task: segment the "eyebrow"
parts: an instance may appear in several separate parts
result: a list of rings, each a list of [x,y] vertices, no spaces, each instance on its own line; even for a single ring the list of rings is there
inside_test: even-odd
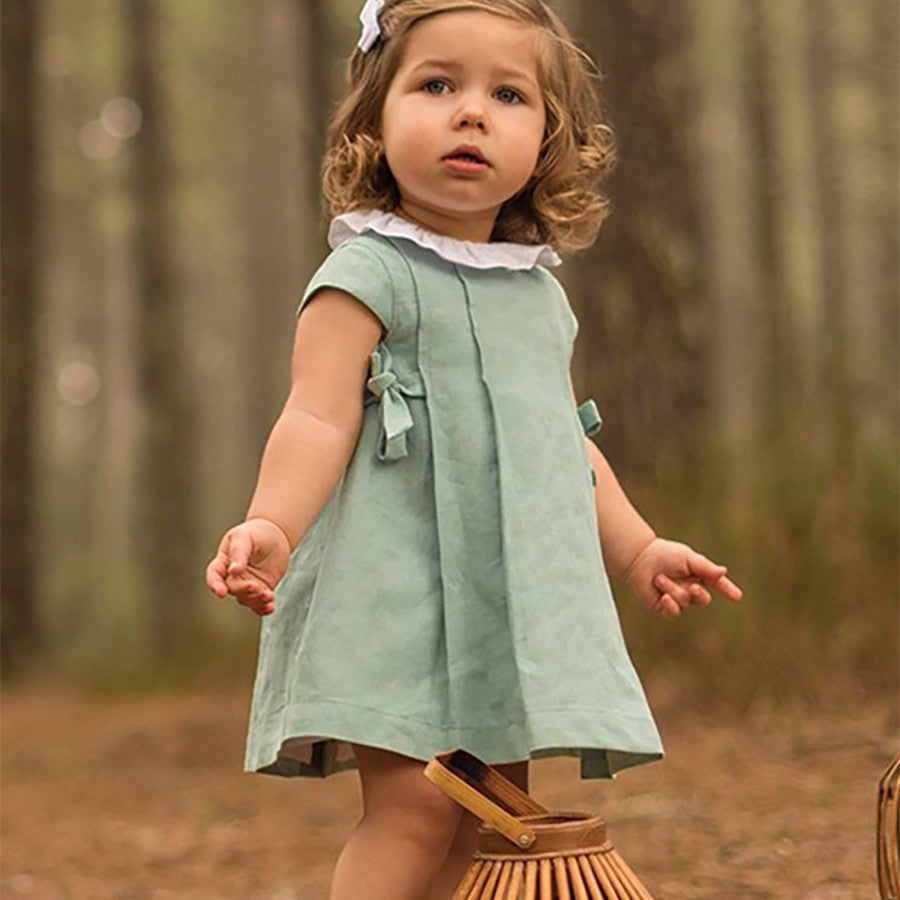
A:
[[[523,70],[505,67],[495,67],[491,72],[498,77],[518,79],[537,87],[538,83],[535,79]],[[419,63],[410,70],[410,74],[413,74],[419,70],[425,68],[441,68],[458,70],[463,66],[451,60],[436,58],[428,58]]]

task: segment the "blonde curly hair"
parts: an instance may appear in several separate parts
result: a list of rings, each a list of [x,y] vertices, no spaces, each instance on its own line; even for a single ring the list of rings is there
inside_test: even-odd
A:
[[[535,171],[525,187],[502,206],[490,240],[535,244],[550,243],[560,250],[577,250],[592,244],[609,209],[609,201],[598,188],[615,163],[615,140],[611,128],[603,120],[596,84],[599,77],[589,57],[576,46],[559,17],[541,0],[387,0],[379,16],[381,36],[367,53],[354,48],[347,67],[348,92],[329,124],[322,170],[323,193],[331,216],[362,208],[395,209],[400,201],[398,188],[386,160],[380,138],[380,117],[389,86],[400,65],[410,30],[425,18],[452,11],[485,11],[538,27],[544,38],[538,65],[547,121]]]

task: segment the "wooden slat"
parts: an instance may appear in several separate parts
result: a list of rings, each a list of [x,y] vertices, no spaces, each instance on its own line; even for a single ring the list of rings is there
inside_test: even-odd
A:
[[[460,749],[436,755],[432,760],[468,784],[492,802],[497,804],[511,814],[518,816],[548,813],[547,809],[499,772],[468,752]]]
[[[522,884],[525,865],[525,861],[516,861],[512,863],[512,868],[508,886],[505,895],[501,900],[519,900],[519,894]]]
[[[503,864],[497,861],[490,862],[490,871],[482,892],[480,896],[482,900],[493,900],[494,896],[494,889],[497,883]]]
[[[890,900],[900,895],[900,836],[900,801],[898,801],[898,779],[900,779],[900,756],[890,764],[879,782],[879,796],[877,834],[877,869],[879,888],[883,900]]]
[[[592,900],[607,900],[607,896],[595,876],[587,855],[578,855],[578,862],[582,872],[583,877],[588,887]]]
[[[623,884],[621,876],[612,858],[612,852],[605,852],[599,856],[600,862],[613,886],[614,896],[619,900],[633,900],[633,896],[629,890],[626,884]]]
[[[463,879],[457,887],[454,892],[452,900],[466,900],[479,872],[483,866],[483,861],[474,861],[467,870]]]
[[[425,774],[437,787],[480,819],[490,825],[521,849],[530,847],[534,843],[535,835],[533,829],[518,820],[511,814],[488,798],[475,787],[449,770],[439,757],[435,757],[425,766]]]
[[[887,846],[888,850],[888,870],[890,874],[890,885],[895,897],[900,898],[900,801],[896,795],[897,787],[895,783],[895,794],[889,810],[889,826],[890,833]]]
[[[567,870],[562,857],[557,856],[552,858],[553,869],[554,867],[556,889],[557,889],[558,900],[572,900],[568,882]]]
[[[536,900],[537,884],[538,864],[536,860],[527,860],[525,866],[525,877],[524,900]]]
[[[900,795],[900,758],[898,758],[890,774],[889,795],[889,812],[888,817],[889,839],[887,843],[888,866],[891,877],[890,887],[896,897],[900,897]]]
[[[550,858],[539,860],[540,890],[540,900],[553,900],[552,873],[552,867]]]
[[[566,858],[569,877],[569,881],[576,900],[590,900],[575,856],[571,855]]]
[[[490,768],[481,782],[486,790],[495,798],[502,801],[510,810],[514,814],[518,816],[543,814],[548,812],[547,808],[542,805],[512,782],[500,774],[497,770]]]
[[[623,900],[643,900],[633,879],[629,875],[630,870],[625,866],[621,856],[613,850],[604,855],[605,861],[612,880],[616,882]]]
[[[613,849],[609,854],[615,864],[620,871],[624,880],[629,884],[636,900],[654,900],[645,886],[626,862],[623,857]]]
[[[883,898],[891,900],[900,896],[900,756],[888,768],[881,780],[879,787],[878,858],[878,867],[879,887]]]
[[[617,900],[619,895],[613,883],[610,879],[601,861],[604,854],[589,854],[590,864],[607,897],[611,900]]]
[[[499,879],[492,895],[499,900],[504,900],[508,883],[511,875],[511,871],[513,863],[508,860],[503,862],[502,861]]]
[[[469,892],[466,896],[465,900],[476,900],[480,897],[485,883],[490,872],[490,863],[485,861],[480,861],[475,864],[480,867],[477,871],[477,873]]]

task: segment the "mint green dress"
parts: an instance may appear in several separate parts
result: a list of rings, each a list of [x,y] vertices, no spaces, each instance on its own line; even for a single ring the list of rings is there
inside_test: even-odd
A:
[[[592,401],[575,409],[568,374],[577,323],[559,283],[545,268],[475,268],[453,262],[409,239],[364,231],[341,244],[314,274],[297,312],[323,287],[341,288],[368,306],[384,324],[385,335],[373,353],[359,441],[341,481],[296,550],[276,592],[275,613],[264,618],[244,769],[285,776],[323,776],[356,766],[348,741],[379,747],[421,760],[459,746],[492,764],[555,755],[578,756],[583,778],[609,777],[626,767],[660,758],[663,751],[645,697],[626,650],[598,542],[593,480],[584,434],[599,426]]]

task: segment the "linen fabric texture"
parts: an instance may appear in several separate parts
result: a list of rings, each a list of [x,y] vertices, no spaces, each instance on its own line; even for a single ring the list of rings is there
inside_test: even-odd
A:
[[[356,767],[348,742],[372,745],[422,760],[457,746],[492,764],[557,755],[579,756],[581,778],[612,777],[618,770],[662,757],[659,735],[625,646],[599,545],[593,481],[584,433],[597,408],[575,410],[568,374],[577,323],[560,283],[540,264],[524,269],[462,266],[411,240],[365,230],[336,247],[313,276],[298,307],[298,315],[323,287],[340,288],[368,306],[384,325],[384,334],[372,357],[359,442],[333,494],[292,555],[287,573],[276,590],[275,612],[262,620],[259,658],[250,717],[245,770],[285,776],[323,776]]]

